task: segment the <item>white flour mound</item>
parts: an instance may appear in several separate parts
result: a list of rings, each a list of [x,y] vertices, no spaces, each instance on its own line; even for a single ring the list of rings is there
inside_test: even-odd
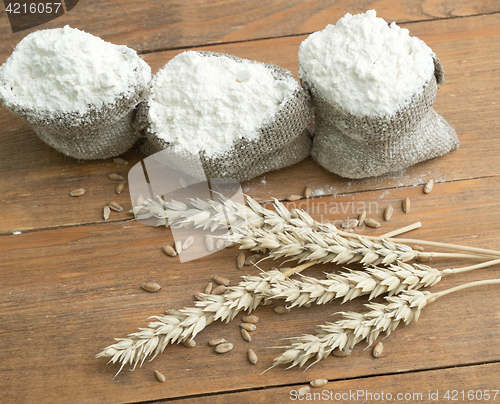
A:
[[[162,139],[195,154],[204,151],[206,157],[219,156],[230,150],[236,140],[243,138],[252,140],[258,137],[257,129],[274,116],[282,104],[298,87],[298,82],[292,78],[284,80],[276,80],[270,70],[261,64],[245,62],[240,63],[223,56],[203,56],[192,50],[178,55],[163,67],[153,78],[151,94],[148,101],[149,111],[148,119],[154,132]]]
[[[329,102],[339,105],[348,112],[358,116],[367,115],[373,116],[394,114],[398,109],[408,103],[412,95],[419,95],[432,76],[434,69],[433,52],[423,41],[416,37],[410,37],[408,30],[399,27],[394,22],[389,26],[383,19],[376,17],[376,10],[371,10],[363,14],[353,15],[347,14],[338,21],[336,25],[329,25],[322,31],[314,33],[301,43],[299,50],[300,77],[317,88]]]
[[[0,99],[6,107],[16,106],[42,112],[49,115],[59,112],[78,112],[83,115],[90,107],[100,107],[114,102],[118,96],[130,96],[134,85],[141,84],[146,85],[151,77],[151,69],[133,50],[125,46],[114,45],[83,31],[66,26],[62,28],[37,31],[26,36],[16,47],[13,53],[0,68]]]

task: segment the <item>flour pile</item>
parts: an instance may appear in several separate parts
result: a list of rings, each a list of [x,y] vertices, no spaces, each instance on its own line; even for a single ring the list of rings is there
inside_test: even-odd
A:
[[[19,43],[10,57],[0,68],[0,99],[6,107],[20,107],[41,111],[49,115],[62,112],[77,112],[83,115],[92,107],[98,108],[116,101],[117,97],[126,97],[131,95],[138,81],[147,84],[151,77],[151,69],[133,50],[125,46],[114,45],[83,31],[66,26],[63,28],[37,31],[28,35]]]
[[[338,21],[336,25],[329,25],[322,31],[314,33],[301,43],[299,50],[300,76],[319,90],[329,102],[339,105],[352,115],[390,115],[409,102],[410,98],[421,93],[434,72],[433,52],[421,39],[409,36],[409,30],[399,27],[394,22],[389,26],[382,18],[377,18],[375,10],[371,10],[363,14],[355,15],[347,14]]]
[[[273,117],[282,105],[298,88],[298,83],[290,76],[284,76],[277,80],[271,70],[262,64],[243,60],[239,62],[227,57],[209,56],[193,51],[188,51],[178,55],[163,67],[155,76],[152,81],[150,97],[148,101],[149,111],[148,117],[151,129],[160,138],[174,146],[179,146],[192,153],[197,154],[203,150],[206,157],[220,156],[229,151],[238,139],[254,140],[259,136],[258,129]]]

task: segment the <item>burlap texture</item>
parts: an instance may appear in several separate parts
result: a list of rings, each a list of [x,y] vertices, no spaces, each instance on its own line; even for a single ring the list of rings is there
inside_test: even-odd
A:
[[[312,141],[308,130],[304,130],[301,135],[296,137],[279,149],[252,161],[248,166],[237,169],[225,177],[233,178],[240,182],[249,180],[267,172],[277,170],[297,163],[310,156]],[[155,154],[163,149],[155,145],[149,139],[144,138],[139,148],[140,151],[147,156]],[[195,171],[190,174],[196,177]],[[185,167],[185,159],[181,164]]]
[[[199,154],[207,178],[233,178],[239,181],[244,181],[269,171],[279,169],[298,162],[309,156],[311,149],[311,142],[307,130],[312,113],[309,95],[297,83],[297,87],[292,96],[283,103],[273,118],[265,122],[262,127],[258,129],[259,135],[255,140],[239,139],[229,152],[221,156],[207,157],[203,151]],[[148,106],[147,100],[140,103],[136,115],[135,126],[152,144],[142,148],[156,151],[172,148],[171,144],[160,138],[152,131],[148,119]],[[277,66],[254,61],[244,61],[261,64],[270,70],[276,79],[288,77],[293,77],[289,71]],[[199,51],[201,55],[206,56],[227,57],[240,63],[244,60],[231,55],[211,52]]]
[[[83,115],[76,112],[66,113],[47,114],[42,111],[31,110],[18,106],[9,105],[8,108],[23,119],[45,143],[62,153],[71,157],[84,160],[103,159],[120,155],[129,149],[140,136],[132,126],[135,116],[135,107],[145,96],[147,92],[147,83],[145,83],[141,73],[137,71],[137,82],[134,86],[131,95],[126,96],[122,95],[118,96],[115,102],[111,104],[107,104],[100,108],[91,108]]]
[[[434,59],[435,70],[428,83],[420,94],[413,96],[409,103],[391,116],[376,117],[372,116],[355,116],[343,110],[341,106],[333,104],[326,100],[319,90],[306,81],[301,71],[302,85],[311,92],[315,113],[315,128],[312,155],[313,159],[329,171],[344,177],[356,179],[377,176],[407,168],[417,163],[446,154],[458,147],[459,143],[456,133],[446,121],[434,111],[432,107],[439,84],[444,83],[444,72],[438,59]]]

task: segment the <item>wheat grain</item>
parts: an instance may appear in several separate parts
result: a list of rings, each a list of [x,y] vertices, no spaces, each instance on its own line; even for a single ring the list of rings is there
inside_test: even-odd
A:
[[[120,175],[115,173],[112,173],[108,175],[108,178],[114,181],[123,181],[124,179],[124,177]]]
[[[248,331],[244,329],[240,329],[241,333],[243,339],[248,342],[251,342],[251,337]]]
[[[77,189],[70,191],[70,196],[74,197],[78,197],[84,195],[86,191],[82,188],[78,188],[80,189]]]
[[[258,362],[258,358],[255,352],[251,349],[249,349],[247,353],[247,355],[248,359],[251,364],[256,364]]]
[[[213,338],[215,339],[211,339],[208,343],[210,346],[214,346],[227,342],[226,339],[222,338]]]
[[[159,382],[164,382],[166,381],[166,377],[160,372],[156,370],[154,372],[156,377]]]
[[[155,283],[145,283],[141,285],[141,288],[146,291],[152,293],[158,292],[161,288],[161,287],[159,284]]]
[[[434,182],[431,178],[425,185],[423,191],[426,194],[430,193],[432,191],[434,183]]]
[[[372,355],[374,358],[378,358],[382,355],[384,348],[384,346],[382,342],[378,342],[374,347],[372,351]]]
[[[231,351],[234,347],[235,346],[231,343],[221,343],[223,344],[218,344],[215,348],[215,352],[221,354],[223,354]]]
[[[121,166],[125,166],[129,164],[125,159],[119,157],[115,157],[114,159],[113,157],[113,162],[118,165]]]
[[[253,315],[250,315],[242,317],[242,321],[246,323],[250,323],[255,324],[259,322],[259,318],[257,316]]]
[[[249,332],[251,332],[255,331],[257,327],[256,326],[254,323],[241,323],[240,326],[240,328],[245,330]]]

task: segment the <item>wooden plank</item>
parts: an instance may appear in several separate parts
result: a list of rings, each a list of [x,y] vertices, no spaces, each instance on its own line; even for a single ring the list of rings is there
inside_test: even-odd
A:
[[[275,402],[301,401],[308,402],[352,402],[375,403],[395,401],[408,402],[419,402],[448,403],[453,401],[468,402],[498,401],[499,397],[498,375],[500,371],[500,363],[463,367],[394,375],[330,382],[323,388],[311,389],[308,395],[300,396],[297,390],[301,385],[286,387],[263,389],[220,395],[213,395],[206,397],[180,399],[177,403],[202,404],[241,404],[245,403],[264,404]]]
[[[498,77],[500,62],[500,15],[495,15],[409,24],[412,33],[421,37],[431,45],[443,62],[447,73],[447,84],[439,90],[435,107],[456,128],[461,141],[460,149],[444,157],[419,164],[402,172],[371,179],[353,181],[340,178],[328,172],[309,159],[289,168],[264,175],[244,184],[243,191],[262,200],[268,200],[272,197],[283,198],[290,194],[301,194],[306,185],[310,185],[318,195],[353,192],[423,184],[431,177],[436,181],[452,181],[462,179],[498,175],[498,138],[500,131],[500,121],[496,112],[500,87]],[[142,158],[136,147],[124,155],[131,163],[128,167],[119,169],[110,161],[79,161],[63,156],[41,142],[19,118],[2,108],[0,112],[0,122],[4,123],[0,136],[0,173],[10,180],[0,182],[0,200],[4,207],[0,217],[0,233],[87,223],[102,222],[102,207],[111,199],[115,199],[129,209],[128,190],[118,197],[114,193],[114,185],[106,177],[109,172],[117,171],[125,175],[130,167]],[[276,63],[297,73],[297,47],[304,37],[293,37],[210,47],[206,49],[230,53],[243,57]],[[180,50],[145,55],[155,72]],[[79,199],[69,198],[69,190],[80,187],[87,189],[87,193]],[[113,214],[112,219],[125,219],[127,214]]]
[[[363,0],[354,4],[347,0],[342,0],[332,3],[317,0],[304,2],[299,0],[287,1],[246,2],[241,0],[228,3],[224,1],[193,1],[179,2],[155,0],[130,1],[106,1],[88,0],[61,17],[40,27],[12,34],[6,13],[0,16],[0,37],[4,39],[0,44],[0,63],[4,62],[15,46],[25,35],[34,30],[61,27],[67,24],[75,28],[82,29],[114,43],[127,45],[141,52],[148,52],[164,49],[204,45],[310,33],[322,29],[328,24],[334,23],[347,12],[354,14],[376,8],[379,16],[389,21],[406,22],[458,17],[493,13],[499,11],[499,5],[492,1],[461,0],[450,2],[442,0],[430,2],[421,0],[410,2],[406,0],[389,1]]]
[[[144,401],[266,387],[298,385],[315,378],[342,379],[500,361],[498,345],[500,331],[496,319],[500,296],[497,286],[465,291],[442,298],[425,309],[418,323],[399,329],[385,341],[386,357],[375,361],[361,343],[348,358],[329,358],[306,371],[275,369],[263,376],[259,375],[280,351],[265,348],[283,344],[279,339],[313,331],[316,325],[332,319],[331,314],[340,310],[362,310],[363,298],[340,307],[336,302],[326,306],[299,309],[282,316],[275,315],[271,306],[259,308],[256,314],[261,318],[251,343],[244,342],[239,335],[239,317],[227,325],[214,323],[196,338],[198,346],[193,349],[177,346],[170,347],[152,362],[133,372],[125,370],[113,381],[117,368],[93,357],[103,347],[147,324],[147,317],[160,314],[167,307],[179,308],[192,306],[192,293],[202,290],[214,274],[221,274],[236,282],[243,273],[258,273],[257,269],[245,267],[243,271],[234,267],[238,249],[230,248],[198,260],[182,264],[164,255],[160,247],[172,238],[168,230],[148,227],[135,222],[93,225],[2,236],[0,271],[0,349],[2,360],[0,371],[0,401],[9,403],[96,402],[110,403]],[[363,229],[364,234],[379,234],[421,219],[424,226],[412,237],[500,249],[498,200],[500,196],[500,177],[437,184],[431,194],[424,195],[419,188],[383,190],[310,200],[305,207],[319,220],[343,219],[359,208],[368,209],[371,217],[381,220],[383,209],[390,203],[396,208],[393,218],[379,229]],[[468,281],[500,277],[500,271],[498,267],[444,279],[434,290],[442,290]],[[217,357],[207,345],[207,340],[221,335],[236,345],[230,354]],[[160,292],[152,294],[141,291],[140,284],[152,280],[163,286]],[[256,351],[260,358],[257,366],[250,365],[244,357],[249,346]],[[412,199],[412,211],[406,215],[401,212],[400,203],[405,196]],[[311,275],[322,276],[322,271],[336,270],[334,265],[324,265],[308,270]],[[439,268],[465,264],[461,261],[437,260],[432,263]],[[163,385],[157,382],[152,373],[157,368],[168,377]],[[266,270],[273,262],[266,262],[261,265]],[[424,358],[422,352],[433,352]]]

